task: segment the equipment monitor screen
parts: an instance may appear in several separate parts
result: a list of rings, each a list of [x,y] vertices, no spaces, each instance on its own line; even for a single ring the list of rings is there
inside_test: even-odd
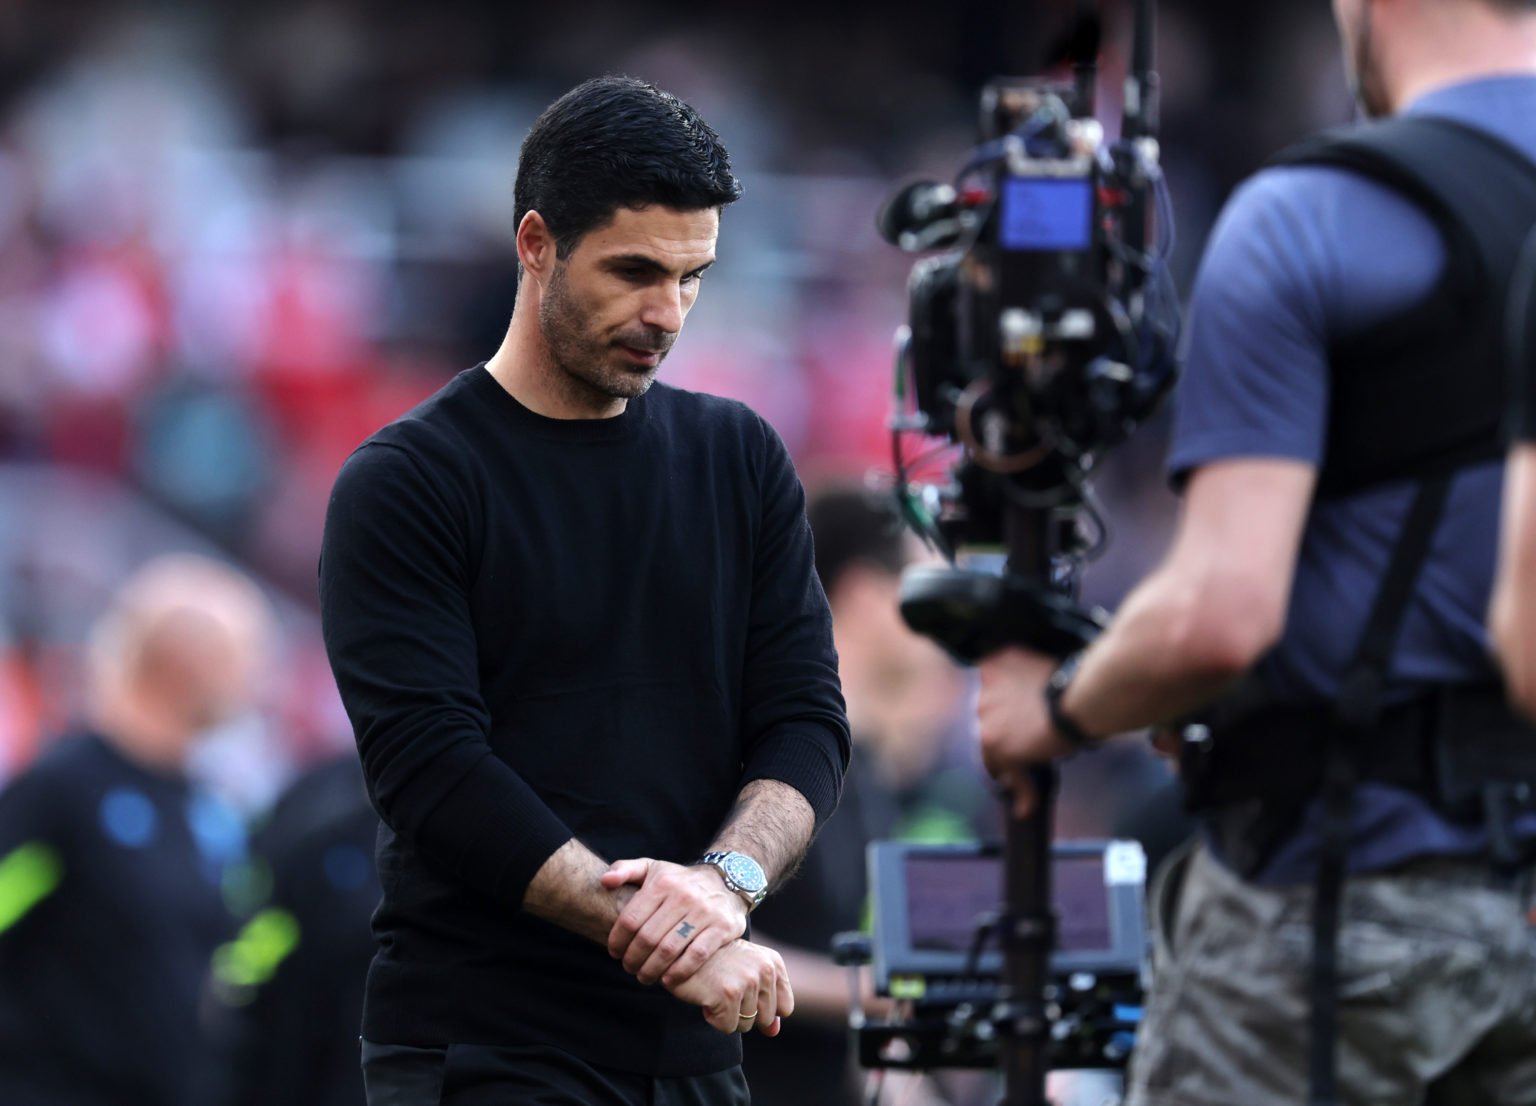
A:
[[[947,982],[994,979],[1001,973],[1002,955],[995,937],[983,945],[978,959],[971,960],[979,920],[1002,911],[1004,895],[1003,855],[997,846],[965,845],[934,846],[878,841],[870,846],[868,856],[875,911],[873,943],[876,990],[887,995],[893,975],[906,981],[921,980],[924,988]],[[1146,950],[1143,911],[1145,857],[1138,843],[1123,841],[1057,842],[1052,851],[1052,899],[1057,919],[1057,940],[1050,962],[1053,972],[1137,973]]]
[[[996,856],[940,856],[917,854],[905,857],[908,931],[914,950],[967,953],[973,944],[977,918],[998,908],[1003,895],[1001,863]],[[1106,890],[1102,854],[1057,857],[1053,865],[1053,896],[1058,916],[1057,948],[1064,952],[1109,951],[1113,946],[1109,897]]]
[[[1003,182],[999,240],[1005,249],[1020,251],[1086,251],[1092,243],[1093,183],[1089,178],[1064,178],[1010,177]]]

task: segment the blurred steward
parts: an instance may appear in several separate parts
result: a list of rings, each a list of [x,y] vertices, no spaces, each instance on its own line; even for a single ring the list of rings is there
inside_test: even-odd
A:
[[[267,602],[252,581],[226,565],[180,554],[150,561],[126,582],[95,626],[89,648],[87,717],[82,732],[52,745],[0,795],[0,1101],[9,1106],[182,1106],[189,1103],[189,1071],[197,1040],[197,997],[210,955],[235,929],[221,889],[245,854],[244,828],[235,812],[188,783],[184,761],[200,735],[247,708],[257,685],[272,622]]]

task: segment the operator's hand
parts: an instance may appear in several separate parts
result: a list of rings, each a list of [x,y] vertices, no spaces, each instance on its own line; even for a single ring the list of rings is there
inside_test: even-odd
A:
[[[709,866],[687,866],[646,858],[616,861],[601,877],[601,885],[610,890],[632,883],[640,887],[621,912],[610,933],[607,948],[643,984],[662,982],[670,991],[696,973],[717,951],[745,933],[748,908],[743,898],[726,888],[720,872]]]
[[[1073,747],[1053,731],[1044,699],[1044,691],[1057,662],[1045,655],[1011,647],[985,657],[978,665],[980,680],[978,714],[982,761],[990,774],[1012,794],[1014,817],[1024,818],[1035,805],[1035,790],[1029,779],[1028,767],[1054,760],[1073,751]]]
[[[768,1037],[777,1036],[781,1028],[781,1019],[794,1011],[794,998],[783,960],[776,951],[738,938],[723,947],[696,972],[675,986],[667,985],[674,997],[702,1008],[707,1022],[721,1032],[745,1034],[755,1028]]]

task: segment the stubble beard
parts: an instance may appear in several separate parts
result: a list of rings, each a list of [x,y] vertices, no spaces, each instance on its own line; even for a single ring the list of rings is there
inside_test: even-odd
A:
[[[573,299],[566,281],[563,266],[557,265],[544,291],[539,310],[540,329],[559,380],[574,400],[591,405],[601,405],[615,399],[630,400],[643,395],[655,380],[660,364],[648,366],[624,362],[620,351],[610,342],[590,332],[584,324],[585,311]],[[637,349],[658,349],[664,358],[671,344],[671,335],[660,338],[644,335],[627,338]]]

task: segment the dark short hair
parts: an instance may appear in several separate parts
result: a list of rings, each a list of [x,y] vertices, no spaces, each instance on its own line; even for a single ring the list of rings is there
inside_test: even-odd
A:
[[[536,209],[552,232],[559,258],[566,258],[584,234],[609,222],[619,207],[637,208],[657,203],[686,212],[721,207],[741,197],[741,188],[731,171],[729,156],[718,136],[688,104],[646,82],[624,76],[607,76],[586,81],[560,97],[542,113],[523,142],[515,186],[515,225],[520,225],[527,212]]]
[[[909,558],[902,525],[889,495],[878,495],[862,487],[833,484],[811,496],[807,506],[807,516],[814,542],[815,567],[824,591],[830,594],[844,574],[853,566],[862,564],[893,574],[901,573]]]

